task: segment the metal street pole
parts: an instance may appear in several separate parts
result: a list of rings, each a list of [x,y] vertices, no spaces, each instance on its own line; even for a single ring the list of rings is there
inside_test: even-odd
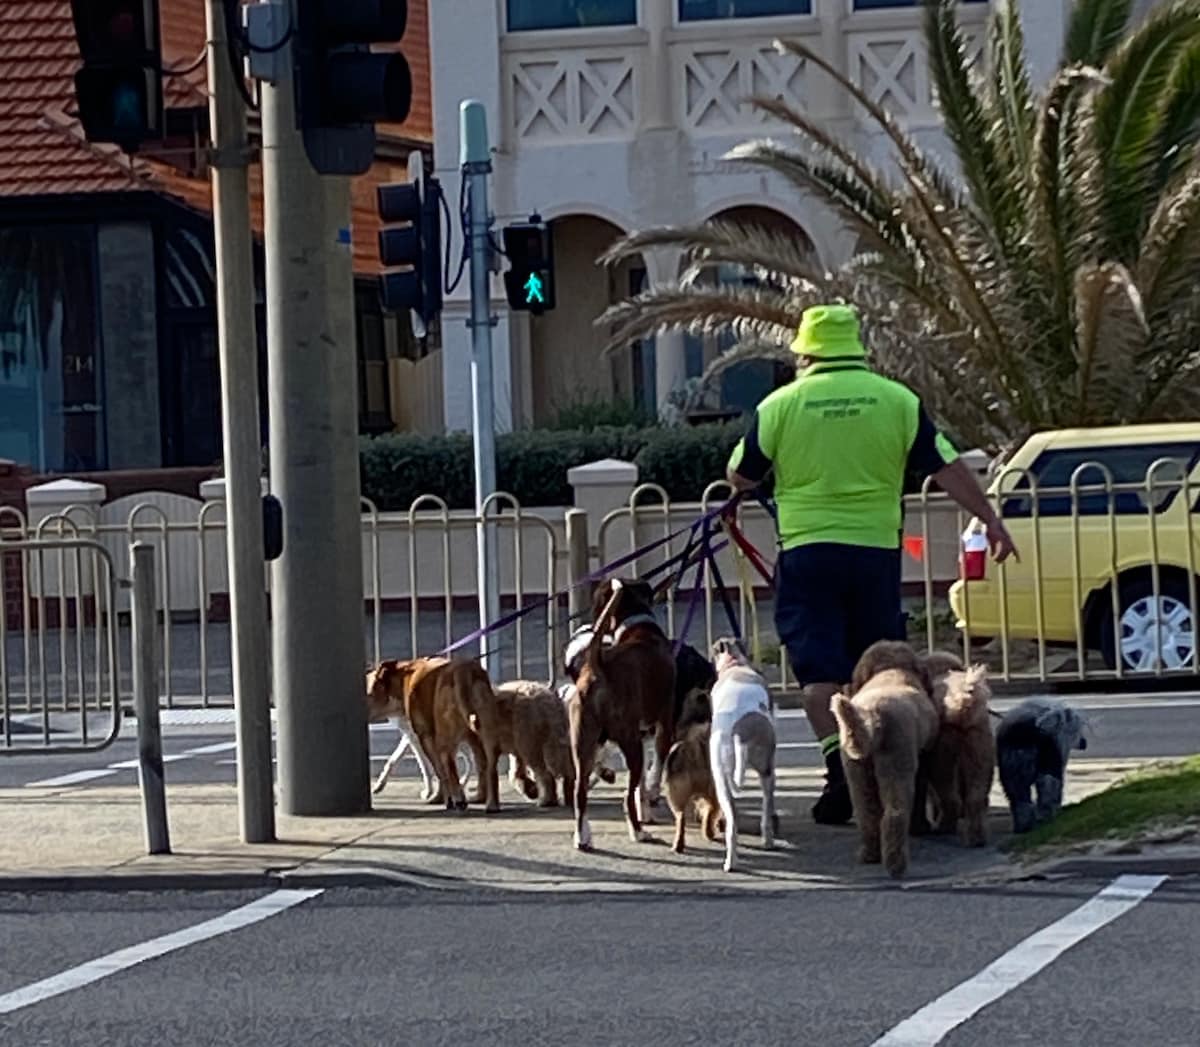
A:
[[[477,527],[477,579],[480,627],[499,618],[498,574],[499,570],[498,541],[495,524],[484,524],[483,503],[496,489],[496,476],[492,326],[490,294],[492,249],[491,232],[493,221],[488,202],[488,180],[492,170],[485,107],[479,101],[467,100],[460,104],[460,161],[468,192],[471,294],[472,368],[472,409],[476,512],[480,518]],[[499,654],[490,659],[486,653],[491,637],[480,638],[481,657],[485,670],[499,672],[501,661]]]
[[[154,546],[146,542],[136,542],[130,548],[132,583],[132,668],[135,714],[137,719],[138,769],[148,855],[171,854],[166,800],[159,705],[158,615],[156,598]]]
[[[230,589],[233,686],[236,715],[237,773],[241,840],[248,843],[272,842],[275,836],[269,681],[264,653],[268,649],[261,491],[261,457],[257,341],[255,325],[253,251],[250,226],[248,168],[251,156],[244,104],[235,84],[226,30],[224,0],[207,0],[207,14],[212,184],[217,269],[218,323],[221,382],[226,531]]]
[[[283,75],[276,84],[262,84],[263,173],[266,220],[268,342],[271,488],[283,505],[284,544],[272,574],[273,673],[278,717],[278,761],[281,810],[291,815],[330,816],[357,814],[370,809],[368,742],[364,694],[365,643],[357,411],[357,363],[348,178],[318,176],[307,159],[295,121],[292,65],[285,55]]]

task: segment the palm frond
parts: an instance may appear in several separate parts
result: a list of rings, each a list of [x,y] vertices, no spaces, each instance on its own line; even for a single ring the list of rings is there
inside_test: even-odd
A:
[[[1136,360],[1149,334],[1140,294],[1129,271],[1119,263],[1108,262],[1083,267],[1077,272],[1075,296],[1077,329],[1076,340],[1077,381],[1074,414],[1076,424],[1086,424],[1096,419],[1126,422],[1130,419],[1121,416],[1121,405],[1131,403],[1129,395],[1130,383],[1140,383]]]
[[[1189,166],[1197,153],[1197,139],[1200,134],[1200,42],[1192,42],[1186,46],[1176,62],[1167,91],[1167,96],[1161,116],[1161,129],[1154,148],[1161,159],[1155,185],[1166,186],[1175,174]]]
[[[1077,0],[1072,9],[1065,42],[1064,62],[1069,65],[1075,64],[1099,66],[1104,64],[1120,42],[1126,31],[1130,19],[1132,4],[1131,0]]]
[[[1154,10],[1139,31],[1129,36],[1113,54],[1104,68],[1112,83],[1097,95],[1096,132],[1104,161],[1105,195],[1103,213],[1108,251],[1130,264],[1130,232],[1135,239],[1141,235],[1152,208],[1154,180],[1161,164],[1153,146],[1161,137],[1165,112],[1171,99],[1171,87],[1179,61],[1200,37],[1200,0],[1179,0]]]
[[[974,204],[986,218],[1003,252],[1007,255],[1019,239],[1020,210],[1018,205],[1020,181],[1026,177],[1025,169],[1015,165],[996,146],[983,100],[977,95],[968,70],[964,37],[957,20],[957,3],[940,0],[927,5],[925,11],[925,33],[930,71],[934,81],[945,130],[954,146],[961,170]]]
[[[1173,189],[1162,197],[1151,219],[1141,246],[1136,277],[1146,299],[1148,314],[1156,325],[1168,316],[1179,301],[1195,295],[1200,281],[1200,161],[1197,161]]]
[[[609,354],[637,340],[668,330],[680,330],[699,335],[729,330],[738,337],[774,342],[790,339],[807,305],[823,300],[819,291],[783,294],[770,288],[730,285],[716,287],[664,288],[651,290],[611,307],[595,321],[597,326],[612,328],[602,353]]]
[[[763,268],[773,276],[804,280],[820,278],[821,272],[810,246],[796,235],[758,225],[718,219],[700,226],[682,227],[656,227],[629,235],[616,242],[598,260],[599,264],[612,265],[656,248],[676,248],[693,264],[722,264],[740,265],[750,269]]]
[[[1009,168],[1019,176],[1028,171],[1032,153],[1035,124],[1033,95],[1025,55],[1023,28],[1013,4],[1003,2],[992,14],[989,26],[989,46],[991,89],[987,96],[991,117],[1003,148],[999,150],[1007,159]]]

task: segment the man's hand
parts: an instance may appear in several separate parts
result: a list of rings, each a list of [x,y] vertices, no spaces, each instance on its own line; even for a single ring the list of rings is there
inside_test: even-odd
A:
[[[985,533],[988,541],[991,554],[996,563],[1002,563],[1011,556],[1019,562],[1020,558],[1014,542],[1003,521],[993,513],[985,524]]]

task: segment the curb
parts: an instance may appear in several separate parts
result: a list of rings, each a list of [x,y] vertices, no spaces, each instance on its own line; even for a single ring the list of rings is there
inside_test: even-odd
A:
[[[1162,875],[1172,877],[1200,876],[1200,852],[1192,854],[1078,856],[1052,860],[1040,865],[1032,867],[1018,878],[1025,879],[1068,877],[1112,877],[1123,874],[1140,875]]]

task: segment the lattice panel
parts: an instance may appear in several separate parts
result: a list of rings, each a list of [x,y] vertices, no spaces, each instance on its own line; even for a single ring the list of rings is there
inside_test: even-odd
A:
[[[940,120],[936,88],[929,70],[923,37],[919,30],[899,32],[860,33],[850,36],[850,75],[872,100],[880,104],[894,116],[908,122],[935,122]],[[980,29],[966,34],[969,67],[977,74],[983,72],[986,59],[984,52],[985,32]]]
[[[849,73],[851,78],[872,101],[880,105],[892,115],[905,120],[928,119],[933,116],[931,92],[923,41],[919,29],[904,31],[861,33],[851,34],[849,44]]]
[[[555,54],[545,53],[513,55],[507,64],[513,129],[517,138],[526,141],[630,136],[637,125],[635,68],[631,55],[622,52],[588,50]]]
[[[680,85],[681,123],[687,129],[697,131],[717,131],[764,124],[769,118],[751,106],[749,100],[756,96],[769,97],[802,109],[805,74],[804,63],[794,55],[777,53],[769,44],[752,43],[744,45],[715,45],[697,46],[684,51],[678,61],[677,81]]]

